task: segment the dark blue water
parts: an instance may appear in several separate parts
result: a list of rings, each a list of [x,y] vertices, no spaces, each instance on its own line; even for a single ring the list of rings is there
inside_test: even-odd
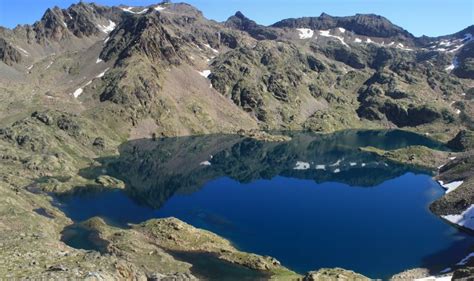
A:
[[[119,159],[104,159],[103,164],[108,173],[124,180],[128,187],[124,190],[90,192],[80,188],[76,193],[60,198],[63,210],[75,221],[79,222],[100,215],[115,224],[125,227],[129,223],[139,223],[151,218],[176,217],[197,227],[207,229],[229,239],[241,250],[275,257],[284,265],[300,273],[324,267],[340,267],[353,270],[374,278],[385,278],[409,268],[426,267],[435,273],[460,260],[474,241],[471,237],[450,226],[429,212],[427,205],[445,192],[432,178],[429,172],[385,162],[381,159],[358,151],[358,144],[371,141],[373,136],[355,133],[325,139],[312,135],[302,135],[285,144],[271,144],[232,138],[212,138],[165,141],[158,144],[142,143],[136,148],[124,147]],[[419,142],[419,136],[401,138],[397,146],[397,138],[384,136],[389,144],[395,148]],[[297,161],[307,161],[311,165],[309,170],[293,170]],[[198,165],[208,156],[211,166]],[[316,165],[326,164],[326,170],[316,170]],[[83,172],[92,176],[95,170],[88,170]]]

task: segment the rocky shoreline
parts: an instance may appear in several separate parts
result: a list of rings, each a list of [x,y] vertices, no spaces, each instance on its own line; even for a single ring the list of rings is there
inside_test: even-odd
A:
[[[303,276],[285,268],[274,258],[241,252],[232,246],[229,241],[209,232],[195,228],[174,218],[150,220],[126,229],[111,226],[99,218],[93,218],[80,224],[81,228],[89,230],[89,237],[94,243],[98,251],[88,251],[71,248],[62,242],[64,230],[74,224],[62,212],[52,205],[53,199],[48,193],[30,186],[22,189],[14,189],[1,182],[0,187],[2,204],[0,210],[2,215],[0,237],[2,254],[9,256],[0,265],[0,275],[5,277],[60,278],[70,277],[95,279],[106,278],[130,278],[138,280],[153,278],[157,280],[187,280],[198,279],[193,274],[192,265],[173,258],[172,252],[208,253],[220,260],[266,274],[270,279],[281,280],[344,280],[369,280],[364,276],[341,269],[322,269]],[[388,160],[433,169],[439,167],[440,163],[449,162],[441,166],[436,179],[447,182],[463,180],[462,185],[433,203],[430,209],[436,214],[443,217],[461,212],[472,203],[469,199],[473,187],[472,182],[472,152],[469,148],[462,152],[444,152],[421,147],[407,147],[409,148],[386,152],[371,148],[362,148],[362,150],[374,153]],[[95,184],[104,188],[123,188],[123,183],[111,177],[102,177],[95,180]],[[449,271],[454,276],[465,276],[472,273],[470,265],[474,265],[474,261],[467,259],[463,264]],[[392,277],[396,280],[402,280],[408,276],[427,277],[424,271],[418,270],[416,275],[405,273]],[[60,191],[56,187],[46,191]]]
[[[455,138],[446,143],[448,147],[459,152],[450,152],[434,150],[423,147],[409,147],[402,149],[391,151],[385,151],[370,147],[366,148],[362,148],[362,150],[376,154],[388,160],[426,168],[438,171],[434,177],[446,191],[445,195],[433,202],[429,207],[431,211],[442,219],[455,226],[461,228],[470,233],[474,233],[473,207],[474,205],[474,134],[470,131],[460,131]],[[474,275],[474,255],[469,255],[458,262],[455,266],[446,268],[438,278],[445,276],[452,276],[452,280],[463,280]],[[396,280],[403,280],[410,279],[431,280],[429,279],[420,279],[430,277],[426,269],[414,269],[398,274],[391,279]],[[474,244],[472,250],[474,254]]]

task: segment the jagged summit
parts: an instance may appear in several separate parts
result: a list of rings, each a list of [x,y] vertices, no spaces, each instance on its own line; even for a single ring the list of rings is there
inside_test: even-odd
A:
[[[275,40],[278,36],[276,32],[262,25],[257,24],[256,22],[248,18],[241,12],[237,11],[234,16],[229,17],[225,23],[225,26],[231,28],[240,30],[248,33],[253,37],[258,40]]]
[[[244,19],[246,18],[244,14],[240,11],[237,11],[235,14],[235,16],[239,18]]]

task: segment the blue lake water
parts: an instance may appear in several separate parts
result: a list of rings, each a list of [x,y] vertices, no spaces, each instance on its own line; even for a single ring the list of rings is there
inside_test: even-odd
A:
[[[265,143],[233,136],[214,136],[171,139],[155,142],[147,140],[128,143],[121,147],[121,156],[101,159],[102,167],[83,170],[83,176],[92,178],[104,173],[122,179],[127,185],[125,190],[95,190],[91,187],[78,187],[74,193],[60,197],[61,207],[74,221],[79,222],[95,216],[106,218],[108,222],[126,227],[128,223],[139,223],[151,218],[176,217],[197,227],[207,229],[229,239],[241,250],[272,256],[291,269],[302,273],[324,267],[340,267],[353,270],[374,278],[385,278],[409,268],[426,267],[436,273],[465,256],[474,239],[449,225],[429,212],[428,205],[445,192],[431,177],[430,172],[396,164],[359,151],[358,147],[370,145],[391,149],[416,144],[442,148],[439,144],[419,136],[403,132],[364,132],[351,131],[327,136],[304,134],[295,135],[290,143]],[[297,170],[297,161],[306,163],[310,166]],[[210,165],[202,165],[203,161],[209,161]]]

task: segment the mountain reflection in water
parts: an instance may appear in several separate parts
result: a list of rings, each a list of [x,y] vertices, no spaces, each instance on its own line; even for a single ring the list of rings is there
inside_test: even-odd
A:
[[[98,159],[100,165],[82,170],[81,175],[92,180],[101,175],[110,175],[125,182],[125,190],[103,190],[92,186],[78,187],[71,193],[59,198],[67,215],[77,222],[96,216],[104,217],[110,222],[126,227],[128,223],[138,223],[151,218],[174,216],[195,226],[207,229],[229,239],[242,250],[275,257],[291,269],[302,272],[323,267],[341,267],[357,271],[371,277],[385,278],[400,271],[416,267],[427,267],[435,271],[462,258],[464,249],[473,242],[472,238],[449,226],[428,211],[428,204],[443,194],[443,190],[431,179],[430,172],[386,161],[374,155],[360,151],[360,147],[373,146],[383,149],[395,149],[414,144],[443,149],[441,144],[419,135],[400,131],[346,131],[328,135],[293,133],[291,141],[276,143],[258,141],[233,135],[218,135],[130,141],[121,145],[117,156]]]

